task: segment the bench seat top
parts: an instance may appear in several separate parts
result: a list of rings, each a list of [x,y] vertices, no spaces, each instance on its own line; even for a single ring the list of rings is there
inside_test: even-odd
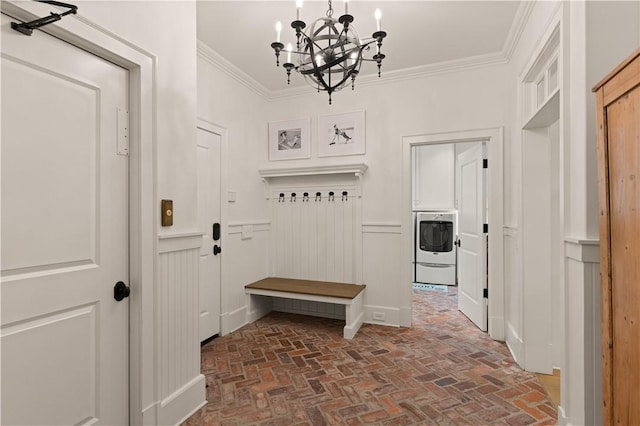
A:
[[[267,290],[312,295],[334,297],[348,299],[352,299],[365,289],[365,285],[361,285],[342,283],[293,279],[270,277],[252,283],[245,286],[246,289],[252,289]]]

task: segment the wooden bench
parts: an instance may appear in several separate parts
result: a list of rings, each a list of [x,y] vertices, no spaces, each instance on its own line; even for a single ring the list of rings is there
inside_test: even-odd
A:
[[[364,315],[363,304],[365,285],[293,279],[269,277],[245,286],[245,292],[251,300],[251,295],[276,297],[310,301],[340,304],[345,306],[345,326],[343,330],[344,339],[352,339],[362,324]]]

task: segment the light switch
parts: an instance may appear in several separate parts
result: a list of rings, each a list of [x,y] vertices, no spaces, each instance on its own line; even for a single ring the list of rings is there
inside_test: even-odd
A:
[[[174,214],[173,207],[173,200],[161,200],[161,226],[173,226],[173,218]]]

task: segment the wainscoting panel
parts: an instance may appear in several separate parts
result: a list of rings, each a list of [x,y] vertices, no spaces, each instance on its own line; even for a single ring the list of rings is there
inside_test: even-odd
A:
[[[259,318],[271,310],[271,298],[262,299],[257,297],[250,299],[244,292],[244,286],[250,283],[266,277],[270,275],[270,264],[269,266],[271,225],[268,220],[252,220],[229,223],[227,227],[228,231],[223,237],[223,258],[222,279],[221,334],[226,335]],[[248,301],[253,300],[253,305]]]
[[[563,414],[560,424],[574,425],[591,424],[602,424],[602,380],[600,322],[600,292],[599,245],[598,240],[581,240],[566,238],[565,243],[565,326],[567,331],[564,351],[565,363],[561,377],[561,401]]]
[[[272,240],[273,254],[272,262],[274,275],[279,277],[355,283],[356,277],[356,211],[355,204],[359,201],[355,194],[355,188],[311,187],[304,191],[295,190],[277,191],[271,197],[273,216]],[[348,195],[342,196],[344,190]],[[306,191],[308,197],[303,196]],[[318,191],[321,195],[315,196]]]
[[[521,269],[519,239],[518,227],[509,226],[505,226],[503,231],[504,251],[504,259],[505,299],[506,342],[514,358],[519,365],[524,366],[524,351],[522,335],[522,319],[523,311]]]
[[[345,320],[345,306],[336,304],[301,300],[281,298],[273,298],[273,304],[272,309],[276,311],[329,318]]]
[[[410,286],[411,284],[398,281],[398,271],[402,268],[411,268],[411,264],[402,264],[400,247],[402,242],[401,225],[397,223],[364,223],[362,227],[363,254],[364,264],[364,278],[363,283],[367,286],[364,304],[365,315],[364,322],[392,326],[400,326],[400,311],[398,307],[401,303],[402,285]]]
[[[158,279],[157,288],[158,360],[159,398],[162,402],[160,407],[159,418],[170,418],[169,412],[162,416],[162,408],[174,405],[186,397],[199,399],[191,402],[191,406],[197,406],[201,397],[204,401],[204,389],[200,374],[200,351],[198,334],[199,250],[201,242],[201,234],[187,234],[172,236],[161,236],[159,243]]]

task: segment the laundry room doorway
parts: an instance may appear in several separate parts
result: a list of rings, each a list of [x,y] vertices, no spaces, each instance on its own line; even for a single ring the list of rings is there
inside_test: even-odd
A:
[[[404,138],[404,188],[407,213],[403,228],[407,230],[404,239],[403,250],[407,266],[407,282],[411,283],[403,292],[406,296],[407,310],[412,312],[414,292],[447,292],[458,299],[457,307],[482,331],[488,331],[493,338],[500,339],[504,337],[502,290],[502,196],[502,129],[490,129],[483,131],[458,132],[449,134],[415,136]],[[492,291],[497,295],[493,304],[490,296]],[[493,162],[495,170],[490,170]]]
[[[484,294],[487,284],[487,230],[484,225],[487,217],[486,186],[486,144],[482,141],[420,145],[412,147],[412,213],[414,217],[415,242],[412,268],[414,292],[426,292],[413,301],[422,300],[434,292],[447,293],[456,298],[458,309],[483,331],[487,331],[487,304]]]

